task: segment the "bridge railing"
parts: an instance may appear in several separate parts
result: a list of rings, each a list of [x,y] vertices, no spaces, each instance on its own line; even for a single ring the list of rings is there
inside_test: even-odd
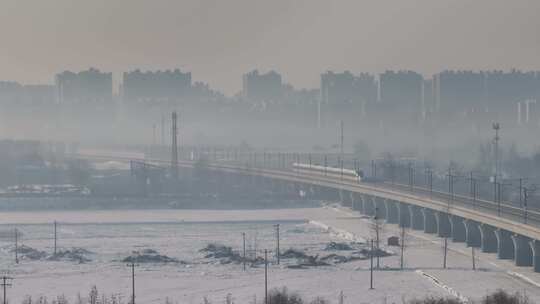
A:
[[[532,225],[540,226],[540,211],[536,200],[532,200],[530,196],[524,195],[523,190],[527,188],[520,183],[517,193],[519,200],[515,199],[516,185],[509,185],[504,181],[492,182],[481,176],[472,174],[468,175],[460,174],[455,169],[447,172],[438,172],[427,166],[421,169],[407,163],[398,165],[394,163],[383,160],[362,163],[349,154],[296,153],[231,149],[202,149],[183,150],[179,157],[181,161],[195,162],[203,160],[216,164],[224,164],[247,170],[269,170],[287,174],[299,175],[293,169],[292,163],[302,163],[363,171],[365,178],[363,184],[382,189],[390,189],[419,196],[428,199],[435,199],[448,202],[449,206],[459,206],[477,210],[481,210],[497,216]],[[320,177],[326,181],[341,184],[351,184],[351,182],[329,177]],[[170,165],[170,161],[155,159],[154,161],[163,167]],[[514,200],[510,199],[514,193]]]
[[[191,160],[202,159],[224,163],[233,164],[238,167],[277,170],[284,172],[292,172],[292,163],[299,163],[309,164],[362,171],[365,177],[366,182],[375,187],[389,188],[416,195],[446,201],[453,205],[489,212],[500,217],[535,225],[540,225],[540,215],[536,197],[532,197],[531,193],[526,197],[523,193],[526,188],[524,184],[516,185],[515,179],[511,185],[508,179],[497,181],[490,181],[488,177],[470,173],[466,174],[451,169],[446,172],[437,171],[427,165],[421,168],[406,161],[396,162],[390,162],[386,160],[379,160],[363,163],[350,154],[296,153],[268,151],[238,150],[201,150],[191,154]]]

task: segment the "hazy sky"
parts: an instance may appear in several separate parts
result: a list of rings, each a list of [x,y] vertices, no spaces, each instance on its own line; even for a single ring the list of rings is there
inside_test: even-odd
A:
[[[241,90],[241,75],[254,67],[262,70],[275,69],[281,72],[287,82],[299,87],[318,87],[320,73],[327,69],[378,72],[388,69],[415,69],[428,75],[443,68],[467,68],[478,69],[501,68],[540,69],[540,0],[372,0],[304,0],[71,0],[0,0],[0,80],[15,80],[25,83],[51,83],[55,73],[66,69],[79,70],[92,66],[115,73],[118,79],[120,72],[138,67],[144,69],[180,68],[192,71],[194,80],[203,80],[229,94]]]

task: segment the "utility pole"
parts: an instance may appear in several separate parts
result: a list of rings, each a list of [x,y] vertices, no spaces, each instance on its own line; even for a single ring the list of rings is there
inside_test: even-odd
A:
[[[526,187],[523,189],[524,199],[524,223],[527,224],[527,220],[528,212],[527,208],[528,208],[527,204],[528,196],[528,189]]]
[[[449,167],[448,170],[449,189],[450,198],[450,202],[453,202],[454,198],[454,182],[453,178],[454,176],[452,174],[451,167]]]
[[[446,269],[447,267],[447,258],[448,242],[448,237],[445,236],[444,239],[444,247],[443,262],[443,268]]]
[[[430,194],[430,198],[434,197],[433,196],[433,171],[431,169],[427,169],[427,176],[429,188]]]
[[[132,287],[132,300],[130,304],[135,304],[135,264],[136,263],[132,262],[127,265],[130,267],[131,267],[131,271]]]
[[[246,268],[246,236],[245,232],[242,233],[243,243],[243,269],[245,272]]]
[[[277,263],[279,266],[280,262],[280,224],[276,224],[275,226],[276,230],[276,253]]]
[[[370,289],[374,289],[373,286],[373,263],[374,247],[374,243],[372,238],[371,240],[371,246],[370,263]]]
[[[495,173],[494,175],[496,180],[499,174],[499,163],[498,156],[499,150],[498,152],[500,136],[499,138],[500,123],[496,122],[492,123],[492,127],[495,132],[495,136],[493,140],[494,146],[494,153],[495,163],[494,165]]]
[[[471,246],[472,262],[472,269],[475,270],[476,270],[475,255],[475,250],[474,246]]]
[[[476,192],[477,180],[474,178],[473,173],[471,170],[469,179],[470,181],[470,199],[472,200],[473,208],[477,207],[476,206]]]
[[[2,276],[2,283],[0,283],[0,284],[3,288],[3,304],[7,304],[7,295],[6,291],[7,287],[11,287],[13,278],[12,277]]]
[[[524,207],[523,206],[523,202],[522,195],[523,191],[522,182],[522,178],[519,178],[519,198],[520,208]]]
[[[344,150],[344,121],[342,120],[340,120],[340,152],[341,158],[343,158]]]
[[[58,254],[57,253],[57,223],[58,222],[54,221],[54,255]]]
[[[377,206],[375,209],[375,218],[374,216],[375,221],[376,239],[376,247],[377,251],[376,260],[376,268],[379,269],[380,267],[380,263],[379,250],[380,246],[379,227],[379,222],[378,213],[379,211]]]
[[[498,194],[497,182],[497,178],[498,177],[494,176],[493,183],[494,187],[493,190],[494,190],[493,199],[494,203],[497,203],[498,202],[498,198],[497,194]]]
[[[176,111],[172,111],[172,129],[171,127],[172,135],[172,150],[171,161],[172,177],[176,180],[178,180],[178,157],[177,136],[177,115]]]
[[[14,249],[15,257],[15,261],[17,265],[19,263],[18,254],[18,230],[16,227],[14,230],[15,246],[15,251]]]
[[[340,180],[343,180],[344,162],[342,158],[340,158],[340,167],[341,169],[340,173],[341,171],[340,176]]]
[[[408,166],[409,184],[410,191],[412,192],[414,188],[414,168],[412,167],[412,163],[409,162]]]
[[[497,181],[499,173],[498,150],[500,137],[499,136],[500,125],[497,121],[492,124],[492,128],[495,132],[495,136],[493,140],[494,150],[494,176],[493,180],[494,186],[494,203],[498,203],[499,198],[498,197],[498,188]],[[500,217],[500,208],[498,208],[498,214]]]
[[[474,197],[473,196],[473,173],[471,170],[470,174],[469,181],[470,190],[469,188],[470,192],[470,198]]]
[[[265,259],[264,257],[265,263],[265,304],[268,304],[268,265],[267,254],[267,250],[265,249],[264,253]]]
[[[496,182],[497,194],[497,209],[498,215],[500,218],[501,214],[501,184],[499,181],[497,184]]]
[[[402,225],[401,230],[401,245],[400,262],[400,267],[402,271],[404,267],[404,258],[405,240],[405,225]]]

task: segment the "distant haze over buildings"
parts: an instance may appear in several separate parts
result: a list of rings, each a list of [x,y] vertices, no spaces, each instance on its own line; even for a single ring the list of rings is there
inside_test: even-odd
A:
[[[536,32],[540,26],[540,2],[532,0],[484,0],[348,1],[306,0],[293,1],[285,0],[260,1],[246,0],[153,0],[97,0],[93,1],[73,0],[37,1],[3,0],[0,6],[0,35],[3,39],[0,54],[0,80],[13,80],[25,84],[52,84],[56,73],[66,70],[78,71],[93,67],[113,73],[115,87],[122,82],[122,72],[135,69],[154,70],[175,67],[192,72],[193,81],[209,82],[211,87],[230,95],[242,91],[242,75],[254,68],[264,71],[277,70],[284,76],[283,82],[302,88],[319,88],[320,74],[326,70],[380,73],[386,70],[413,70],[428,76],[447,69],[465,69],[480,70],[505,69],[540,70],[540,35]]]

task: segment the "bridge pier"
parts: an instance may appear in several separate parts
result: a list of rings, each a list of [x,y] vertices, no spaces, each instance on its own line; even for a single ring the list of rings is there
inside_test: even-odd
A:
[[[299,183],[293,182],[286,182],[287,186],[286,191],[284,194],[287,196],[291,196],[289,195],[296,196],[297,198],[299,191]]]
[[[365,215],[366,213],[366,195],[362,194],[359,194],[359,199],[361,208],[359,210],[362,215]]]
[[[412,205],[408,205],[409,209],[411,228],[414,230],[424,230],[424,224],[425,220],[424,219],[424,215],[421,207]]]
[[[430,209],[424,208],[422,208],[422,210],[424,221],[424,233],[426,233],[430,234],[437,233],[437,220],[434,211]]]
[[[465,242],[466,240],[466,230],[463,218],[456,216],[450,216],[452,239],[453,242]]]
[[[298,197],[299,199],[301,191],[305,191],[304,185],[301,183],[295,182],[297,183],[293,183],[292,193],[291,193],[294,197]]]
[[[356,210],[357,206],[355,206],[359,203],[356,200],[356,198],[354,192],[350,191],[352,192],[349,192],[350,202],[351,200],[351,207],[350,205],[351,210]]]
[[[284,195],[286,195],[292,192],[294,188],[294,185],[286,181],[283,181],[277,180],[277,193]]]
[[[540,272],[540,242],[537,240],[531,240],[529,243],[530,246],[533,253],[533,267],[535,272]]]
[[[321,195],[319,186],[311,185],[309,189],[309,194],[311,199],[312,198],[314,200],[321,200]]]
[[[352,207],[352,198],[350,194],[351,192],[341,189],[339,191],[340,201],[342,206],[347,207]]]
[[[317,200],[318,198],[316,187],[312,185],[307,186],[309,187],[306,194],[312,199]]]
[[[531,239],[517,234],[511,235],[514,246],[514,257],[516,266],[533,266],[533,251],[530,245]]]
[[[497,257],[500,259],[513,259],[515,254],[514,249],[514,245],[511,236],[511,232],[501,229],[496,229],[495,232],[497,239]]]
[[[336,188],[325,187],[325,196],[327,197],[326,201],[327,200],[331,202],[341,202],[341,198],[339,194],[339,190],[335,189]]]
[[[399,227],[411,227],[411,217],[408,206],[406,203],[399,202],[398,204],[399,220]]]
[[[314,187],[314,191],[317,198],[317,200],[324,201],[328,201],[328,192],[326,188],[321,186],[315,185]]]
[[[364,214],[368,216],[374,216],[375,214],[375,207],[374,198],[370,196],[364,194],[363,199]]]
[[[497,251],[497,239],[495,231],[495,228],[491,226],[483,224],[479,224],[479,228],[481,236],[481,248],[482,252],[489,253],[496,253]]]
[[[481,247],[482,243],[481,233],[479,228],[480,224],[474,221],[470,220],[464,220],[464,223],[466,231],[466,243],[468,247]]]
[[[447,213],[439,212],[435,212],[437,223],[437,235],[444,238],[453,236],[452,235],[452,229],[450,221],[449,216]]]
[[[362,215],[364,211],[362,195],[358,193],[351,192],[352,200],[353,204],[353,208],[351,209],[358,211],[359,211]]]
[[[378,219],[386,219],[387,214],[386,207],[386,199],[381,198],[377,197],[376,199],[375,210],[375,214]]]
[[[386,222],[390,224],[395,224],[399,223],[399,213],[398,202],[391,200],[386,200],[385,202],[386,216]]]
[[[265,185],[266,181],[265,182],[265,177],[260,175],[256,175],[255,177],[255,181],[254,182],[256,186],[261,187]],[[220,179],[223,181],[223,178]],[[216,171],[216,173],[218,172],[220,171]],[[222,183],[221,185],[223,185]]]
[[[317,196],[317,199],[321,201],[327,201],[328,199],[328,193],[325,187],[319,186],[315,186],[315,192]]]

